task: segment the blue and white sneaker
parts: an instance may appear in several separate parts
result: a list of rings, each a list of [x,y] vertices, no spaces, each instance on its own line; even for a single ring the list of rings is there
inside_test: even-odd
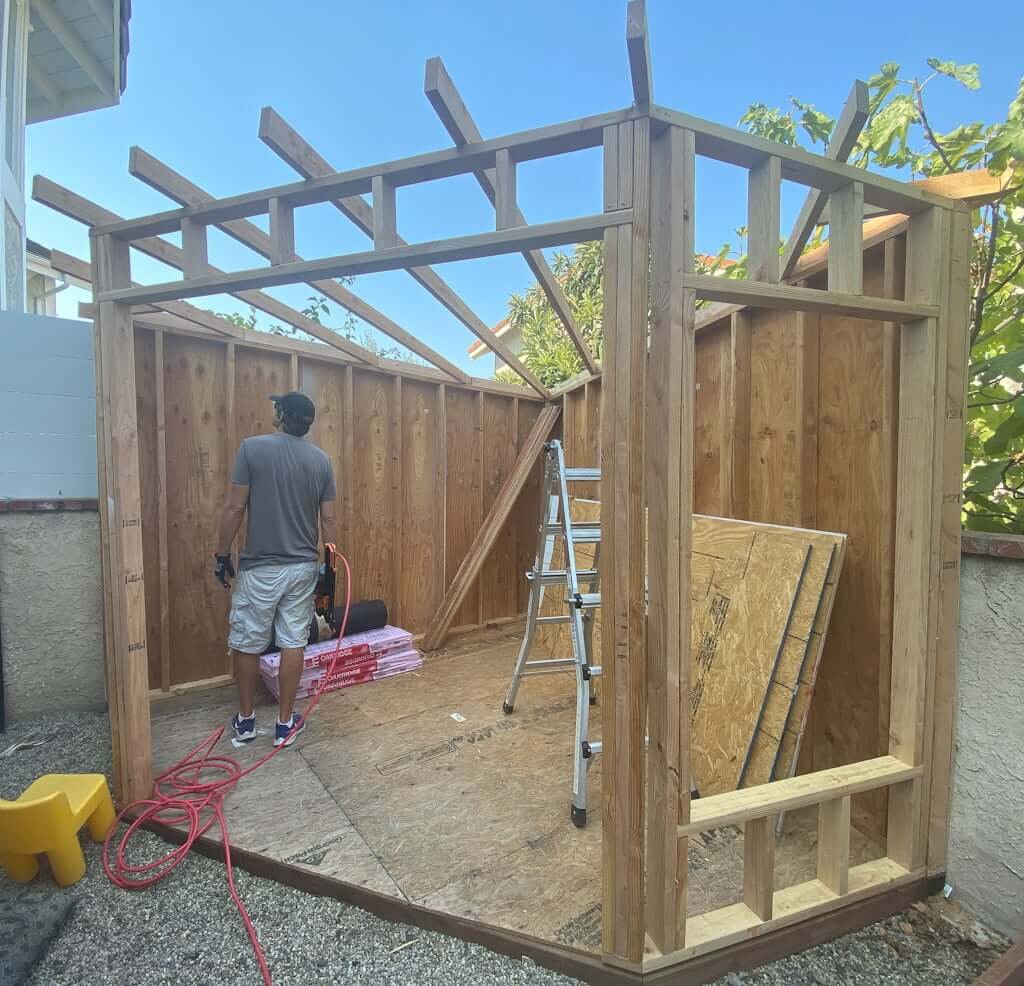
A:
[[[276,732],[274,742],[274,747],[290,746],[305,727],[304,716],[293,713],[291,719],[288,724],[281,724],[279,720],[276,723]]]
[[[241,742],[249,742],[255,739],[257,735],[256,724],[256,716],[254,712],[250,717],[243,718],[237,712],[232,720],[231,724],[235,737]]]

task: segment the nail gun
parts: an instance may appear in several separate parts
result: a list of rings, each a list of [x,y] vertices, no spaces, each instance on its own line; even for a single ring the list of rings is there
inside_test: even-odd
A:
[[[337,637],[338,629],[335,601],[337,566],[337,549],[333,543],[324,544],[324,560],[319,569],[318,578],[314,594],[314,613],[311,623],[308,643],[312,644]]]

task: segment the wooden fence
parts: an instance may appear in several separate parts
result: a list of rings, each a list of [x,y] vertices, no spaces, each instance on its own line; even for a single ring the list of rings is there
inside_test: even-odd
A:
[[[211,577],[216,527],[239,441],[272,430],[271,394],[299,388],[314,400],[318,413],[309,437],[330,455],[338,486],[339,546],[353,564],[353,599],[383,598],[393,621],[417,633],[425,630],[517,456],[518,448],[544,406],[540,401],[340,364],[327,353],[321,358],[155,328],[138,319],[134,331],[150,688],[163,690],[219,677],[230,671],[226,642],[229,597]],[[455,625],[473,625],[516,615],[526,607],[524,571],[532,562],[540,480],[539,465],[455,620]]]

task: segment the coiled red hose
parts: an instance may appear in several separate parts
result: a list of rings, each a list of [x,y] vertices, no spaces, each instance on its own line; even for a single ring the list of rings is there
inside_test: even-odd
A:
[[[243,921],[259,965],[265,986],[272,986],[271,975],[253,923],[235,887],[229,835],[223,812],[223,800],[243,777],[254,772],[284,749],[284,745],[273,748],[254,764],[244,769],[234,758],[210,753],[226,731],[222,725],[177,763],[155,779],[152,797],[132,802],[121,811],[107,835],[102,856],[104,870],[113,884],[127,890],[141,890],[168,876],[187,855],[196,841],[216,823],[221,831],[229,892]],[[128,864],[126,856],[129,844],[136,831],[150,820],[172,825],[187,823],[186,837],[181,845],[152,861],[139,865]],[[332,661],[304,714],[306,720],[314,710],[339,658],[351,604],[351,574],[348,559],[338,553],[345,570],[346,588],[344,612]],[[112,851],[114,836],[120,825],[130,815],[132,819]]]

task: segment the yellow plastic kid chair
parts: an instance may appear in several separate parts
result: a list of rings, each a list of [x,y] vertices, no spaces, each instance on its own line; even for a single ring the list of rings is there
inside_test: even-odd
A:
[[[90,836],[97,842],[103,841],[115,818],[114,808],[105,776],[100,774],[52,774],[40,777],[13,802],[0,800],[0,864],[12,880],[23,883],[32,880],[38,872],[37,854],[46,853],[55,881],[62,886],[74,884],[85,874],[86,864],[77,833],[87,822]]]

